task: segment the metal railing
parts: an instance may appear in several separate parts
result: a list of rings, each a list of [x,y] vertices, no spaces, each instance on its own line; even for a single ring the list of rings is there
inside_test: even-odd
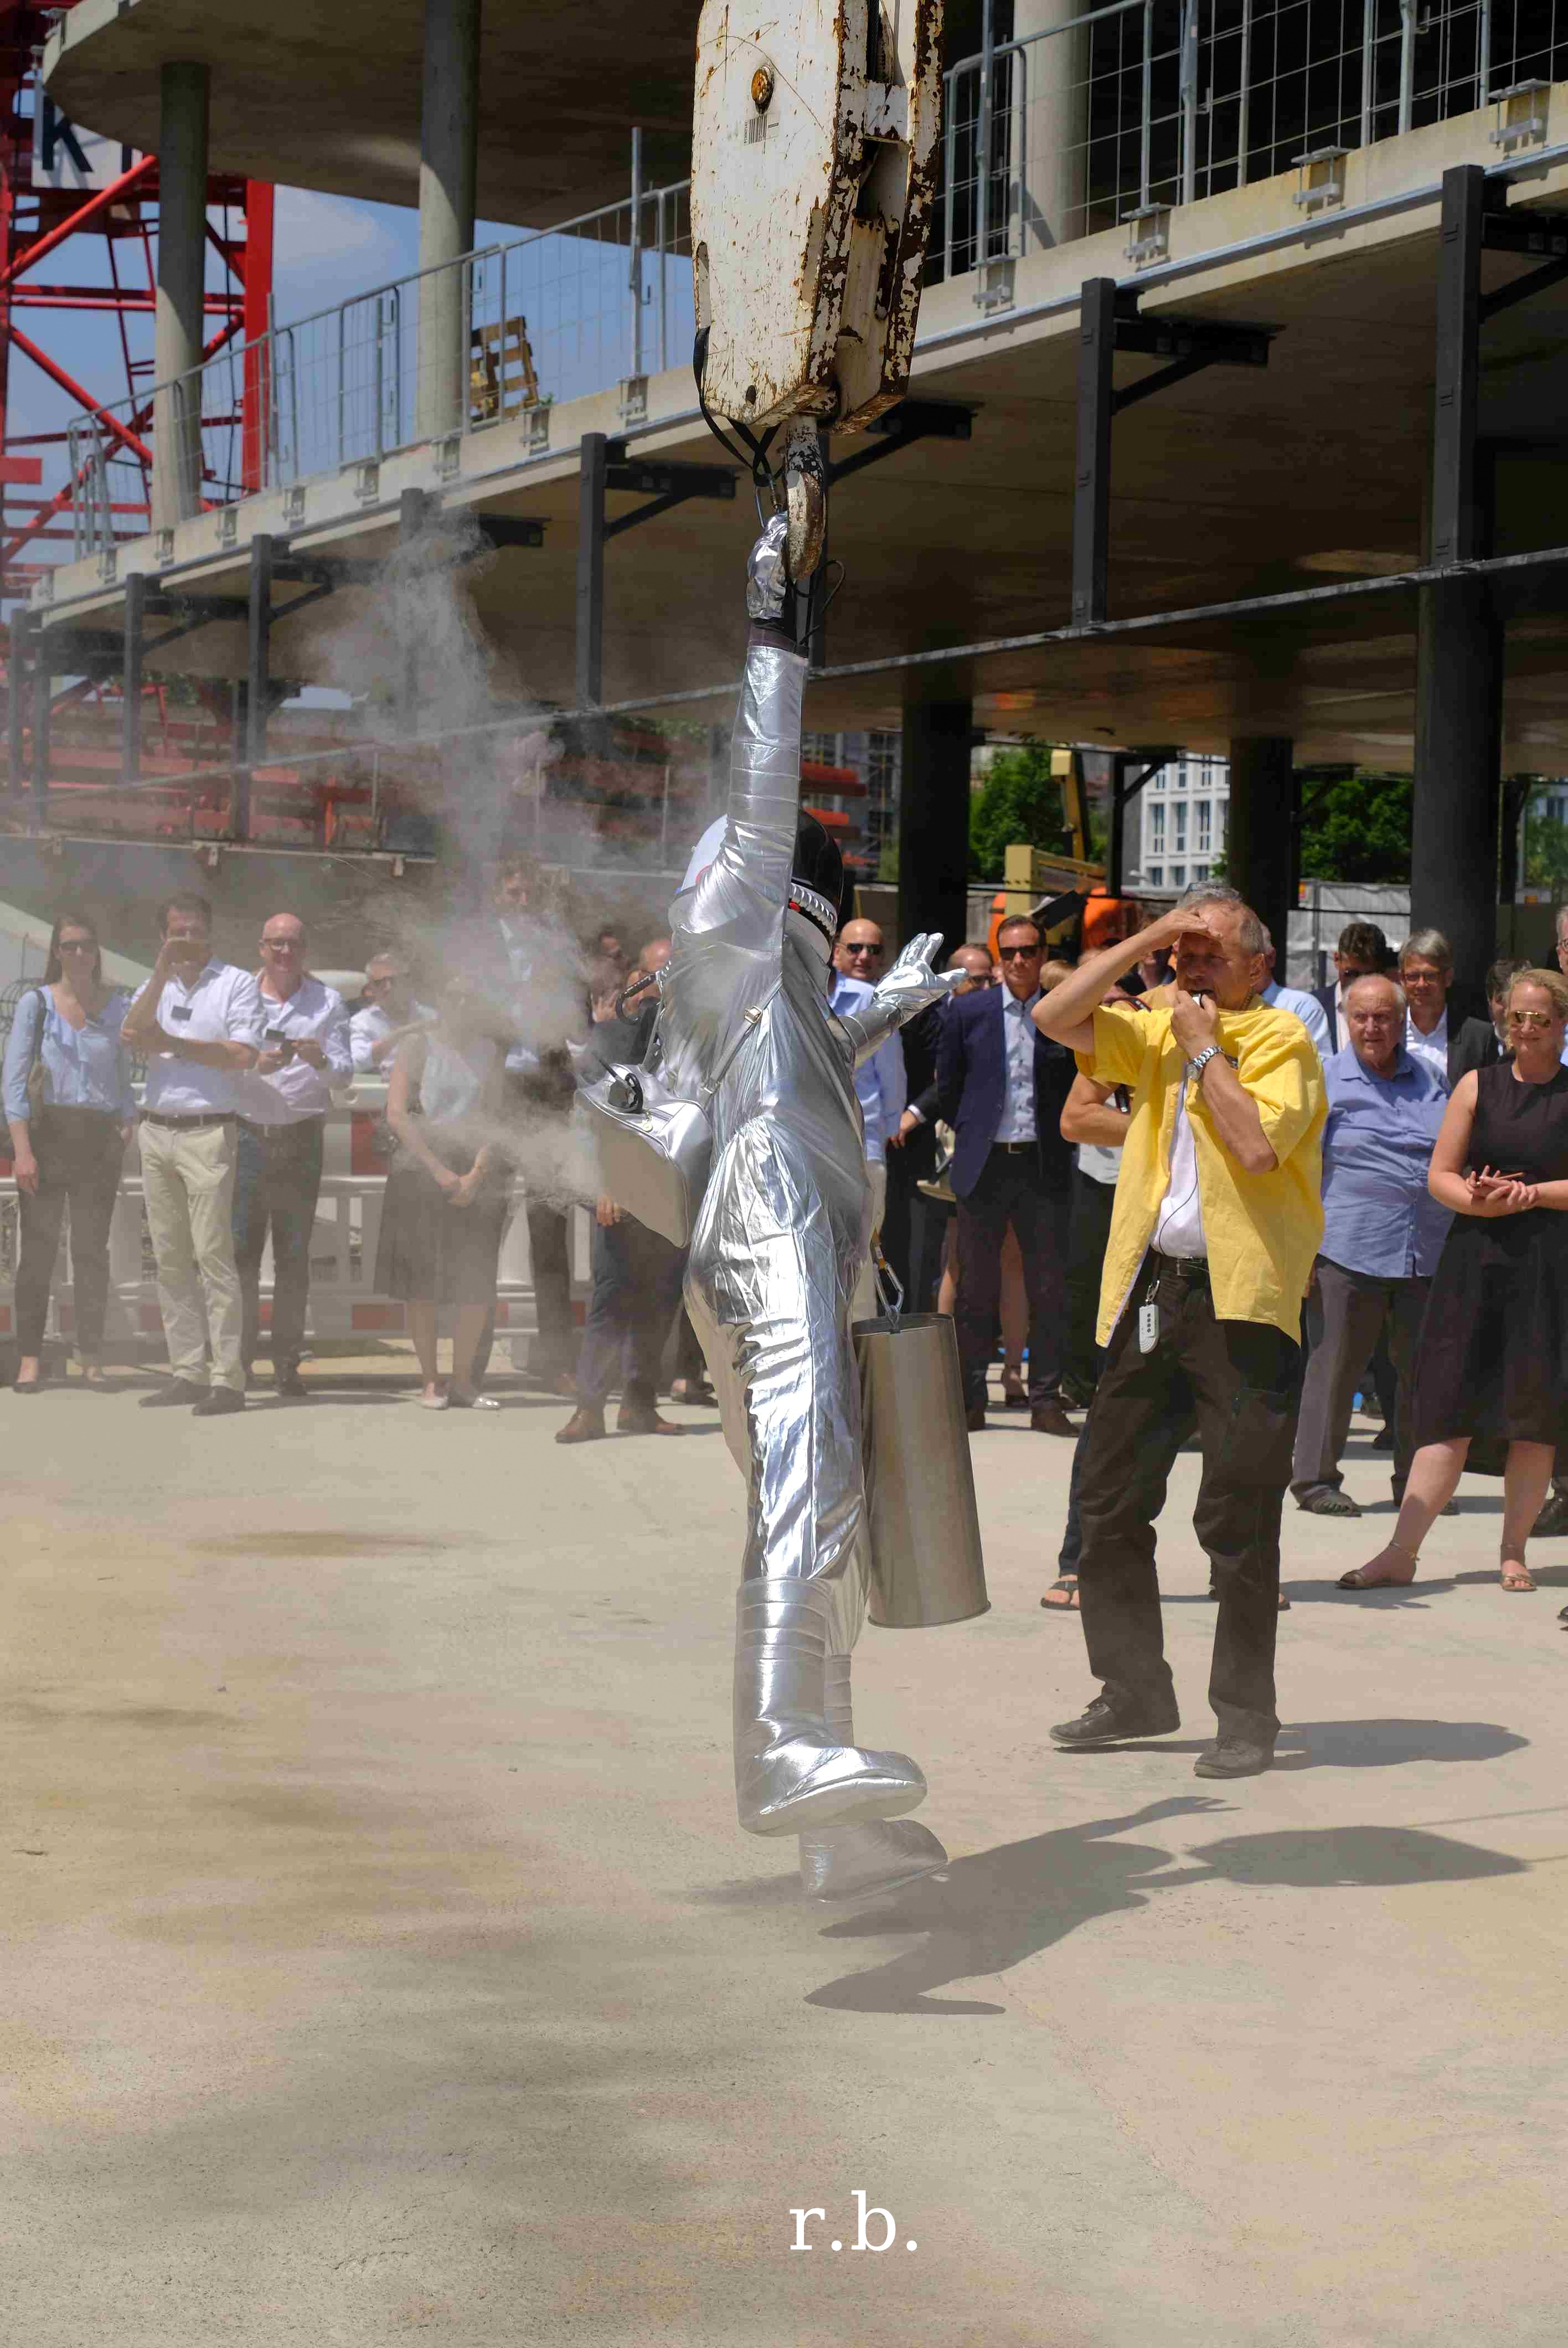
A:
[[[984,46],[946,72],[941,213],[927,271],[933,283],[974,273],[976,304],[989,309],[1011,297],[995,264],[1296,169],[1303,204],[1346,150],[1494,104],[1501,145],[1545,134],[1544,87],[1568,67],[1568,34],[1558,36],[1558,0],[1112,0],[1005,43],[990,40],[991,0],[986,0]],[[688,182],[644,191],[636,133],[627,201],[380,286],[226,351],[149,397],[83,413],[70,427],[75,553],[112,557],[114,505],[143,499],[149,441],[172,439],[177,482],[160,487],[162,520],[361,465],[407,446],[479,432],[526,414],[530,447],[548,448],[552,404],[625,382],[631,413],[641,377],[686,359],[694,326]]]
[[[404,1308],[373,1285],[386,1174],[354,1171],[358,1127],[374,1125],[384,1107],[386,1086],[381,1079],[359,1077],[349,1095],[328,1113],[324,1140],[324,1170],[310,1246],[311,1289],[307,1331],[313,1339],[395,1336],[405,1327]],[[132,1137],[111,1220],[109,1245],[110,1288],[106,1337],[110,1353],[123,1354],[161,1340],[154,1259],[147,1226],[137,1138]],[[497,1325],[503,1335],[526,1334],[534,1324],[532,1273],[523,1184],[515,1182],[497,1267]],[[14,1335],[15,1282],[18,1250],[16,1187],[7,1161],[0,1180],[0,1334]],[[68,1225],[52,1285],[46,1340],[58,1344],[73,1332],[74,1277]],[[585,1296],[589,1283],[589,1231],[585,1210],[573,1207],[570,1213],[570,1267],[574,1298]],[[262,1300],[272,1295],[272,1268],[270,1241],[261,1265]]]
[[[181,516],[364,463],[421,441],[478,433],[526,413],[538,445],[548,446],[550,407],[688,359],[695,332],[687,183],[643,191],[620,203],[379,286],[226,350],[153,396],[153,430],[137,431],[149,396],[83,413],[68,427],[76,558],[112,547],[112,503],[146,491],[137,440],[156,449],[159,420],[172,418],[178,482],[160,493],[159,510]]]

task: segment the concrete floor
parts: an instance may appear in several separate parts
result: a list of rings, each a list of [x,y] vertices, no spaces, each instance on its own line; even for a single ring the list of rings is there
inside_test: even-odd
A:
[[[790,1845],[740,1837],[728,1783],[728,1654],[740,1492],[711,1415],[687,1413],[692,1439],[555,1449],[563,1407],[512,1394],[498,1416],[436,1418],[383,1380],[210,1423],[67,1389],[0,1405],[9,1456],[4,1704],[4,2191],[8,2335],[33,2347],[384,2343],[416,2332],[453,2343],[1023,2348],[1348,2348],[1560,2340],[1568,2264],[1561,2212],[1568,1815],[1562,1766],[1566,1561],[1532,1598],[1503,1599],[1491,1576],[1498,1488],[1469,1479],[1413,1593],[1355,1601],[1329,1585],[1382,1531],[1288,1515],[1280,1766],[1231,1789],[1194,1781],[1212,1620],[1189,1519],[1196,1462],[1179,1462],[1162,1539],[1167,1629],[1187,1723],[1158,1747],[1066,1758],[1044,1732],[1089,1694],[1078,1628],[1037,1608],[1061,1521],[1068,1448],[1002,1423],[977,1444],[993,1612],[947,1633],[866,1633],[856,1666],[861,1733],[921,1756],[952,1872],[880,1908],[835,1916],[799,1902]],[[892,2250],[855,2250],[854,2188],[895,2217]],[[1386,1463],[1357,1443],[1349,1488],[1386,1493]],[[823,2207],[807,2254],[790,2250],[799,2206]]]

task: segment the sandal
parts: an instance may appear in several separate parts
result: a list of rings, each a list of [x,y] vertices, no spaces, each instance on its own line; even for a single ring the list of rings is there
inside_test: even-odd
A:
[[[1078,1576],[1074,1574],[1063,1574],[1041,1598],[1040,1602],[1041,1609],[1057,1613],[1077,1612],[1081,1611]]]
[[[1337,1578],[1337,1586],[1347,1591],[1365,1591],[1381,1588],[1407,1586],[1414,1581],[1418,1554],[1391,1538],[1378,1556],[1363,1566]],[[1409,1560],[1409,1571],[1403,1573],[1373,1573],[1372,1569],[1390,1551],[1395,1551]]]
[[[1510,1560],[1503,1563],[1501,1569],[1500,1586],[1504,1592],[1514,1593],[1534,1592],[1538,1586],[1522,1561]]]

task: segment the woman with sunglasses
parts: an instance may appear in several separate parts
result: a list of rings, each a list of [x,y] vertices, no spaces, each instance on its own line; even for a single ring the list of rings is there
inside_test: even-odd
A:
[[[100,1356],[108,1297],[109,1231],[126,1146],[134,1117],[128,1055],[120,1038],[129,996],[104,985],[98,937],[91,922],[67,911],[54,923],[43,983],[21,1000],[5,1054],[3,1088],[19,1199],[20,1257],[15,1283],[15,1318],[19,1357],[14,1391],[35,1394],[42,1384],[43,1335],[65,1208],[69,1201],[77,1353],[88,1385],[103,1385]]]
[[[1365,1589],[1411,1582],[1422,1539],[1450,1498],[1475,1445],[1477,1468],[1504,1453],[1501,1589],[1525,1593],[1536,1586],[1525,1565],[1525,1543],[1545,1498],[1556,1447],[1568,1439],[1568,1069],[1561,1065],[1568,1017],[1568,977],[1527,968],[1510,982],[1505,1019],[1512,1057],[1462,1075],[1450,1097],[1432,1155],[1428,1184],[1433,1197],[1456,1211],[1432,1282],[1419,1349],[1413,1407],[1414,1455],[1394,1537],[1367,1565],[1341,1578],[1341,1588]]]

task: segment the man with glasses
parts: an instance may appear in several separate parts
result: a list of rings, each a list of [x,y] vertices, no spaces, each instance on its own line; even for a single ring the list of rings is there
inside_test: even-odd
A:
[[[242,1298],[241,1360],[250,1385],[260,1342],[260,1266],[270,1228],[274,1268],[271,1342],[275,1389],[280,1395],[302,1399],[307,1391],[299,1373],[308,1301],[311,1243],[322,1175],[325,1125],[334,1086],[347,1085],[354,1074],[348,1015],[340,994],[306,972],[306,930],[298,916],[280,912],[263,923],[258,984],[264,1019],[264,1050],[243,1080],[233,1202],[234,1247]]]
[[[158,909],[161,942],[153,972],[130,1005],[122,1032],[124,1043],[150,1060],[140,1117],[139,1146],[145,1207],[158,1269],[159,1300],[173,1375],[142,1407],[191,1406],[202,1417],[237,1413],[244,1407],[245,1376],[241,1360],[242,1312],[232,1225],[241,1079],[259,1060],[266,1021],[255,980],[247,972],[210,958],[211,908],[205,897],[179,891]]]
[[[1411,1056],[1424,1060],[1442,1076],[1450,1093],[1462,1075],[1496,1062],[1501,1055],[1491,1020],[1460,1015],[1450,1000],[1453,983],[1452,951],[1445,935],[1433,928],[1415,930],[1399,951],[1399,977],[1409,1004],[1404,1043]]]
[[[1030,1314],[1028,1397],[1033,1431],[1073,1439],[1077,1432],[1062,1406],[1060,1389],[1065,1336],[1067,1259],[1073,1150],[1060,1134],[1061,1115],[1075,1073],[1071,1055],[1039,1032],[1031,1015],[1040,999],[1041,933],[1033,920],[1017,919],[1001,924],[997,949],[1004,983],[952,1000],[938,1043],[937,1084],[938,1113],[956,1131],[949,1179],[957,1201],[957,1332],[963,1367],[968,1425],[972,1432],[986,1427],[987,1375],[994,1352],[1000,1295],[1002,1247],[1009,1226],[1018,1236]]]
[[[1403,1047],[1406,1001],[1401,988],[1389,976],[1367,975],[1352,981],[1344,998],[1351,1045],[1330,1058],[1324,1072],[1329,1110],[1324,1134],[1324,1231],[1306,1311],[1310,1346],[1293,1460],[1292,1491],[1305,1512],[1350,1518],[1362,1512],[1343,1488],[1339,1467],[1357,1386],[1387,1318],[1395,1380],[1393,1488],[1396,1503],[1402,1498],[1411,1454],[1409,1413],[1415,1352],[1430,1282],[1452,1215],[1429,1193],[1427,1172],[1449,1096],[1441,1076]]]
[[[403,1037],[433,1022],[435,1011],[415,1000],[405,964],[396,953],[384,953],[373,956],[366,968],[362,1005],[349,1020],[350,1051],[355,1074],[390,1076],[390,1064]]]
[[[855,1319],[874,1317],[877,1311],[875,1258],[886,1210],[888,1140],[897,1134],[907,1101],[907,1077],[900,1039],[895,1031],[856,1069],[854,1083],[863,1114],[865,1155],[872,1200],[872,1251],[860,1269],[851,1313]],[[831,1010],[844,1015],[861,1011],[871,997],[883,968],[885,941],[876,922],[856,919],[841,927],[833,953],[834,979],[828,1000]]]

